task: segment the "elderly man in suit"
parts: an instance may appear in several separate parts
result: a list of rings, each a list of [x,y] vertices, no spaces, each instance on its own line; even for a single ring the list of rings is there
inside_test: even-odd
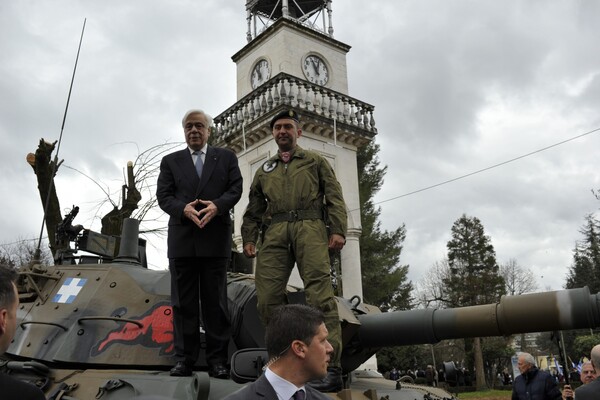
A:
[[[228,357],[228,345],[231,333],[226,294],[226,269],[231,253],[232,224],[229,212],[240,199],[242,192],[242,179],[236,155],[230,150],[207,146],[212,118],[202,110],[190,110],[184,116],[182,122],[187,148],[165,156],[161,162],[156,194],[159,205],[170,217],[168,227],[168,254],[171,277],[171,300],[173,308],[175,359],[176,363],[171,372],[171,376],[189,376],[200,352],[200,303],[206,339],[206,357],[210,376],[226,379],[230,376],[227,365]]]
[[[594,380],[577,388],[575,391],[575,396],[574,396],[576,400],[593,400],[600,399],[600,377],[596,377]],[[591,351],[591,362],[596,371],[600,371],[600,345],[595,345]]]
[[[305,384],[311,380],[324,378],[327,374],[327,369],[334,349],[327,340],[328,332],[324,322],[325,318],[322,312],[310,306],[295,304],[289,304],[276,308],[266,327],[265,336],[265,341],[269,359],[265,372],[259,379],[225,398],[227,400],[277,399],[292,400],[330,399],[330,397]]]

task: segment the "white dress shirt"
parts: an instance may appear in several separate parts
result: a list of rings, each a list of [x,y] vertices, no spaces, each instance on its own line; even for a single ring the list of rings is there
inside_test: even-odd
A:
[[[288,381],[282,378],[275,373],[268,367],[265,371],[265,377],[269,382],[273,388],[277,395],[279,400],[288,400],[293,399],[293,395],[300,389],[304,390],[304,385],[300,388]]]

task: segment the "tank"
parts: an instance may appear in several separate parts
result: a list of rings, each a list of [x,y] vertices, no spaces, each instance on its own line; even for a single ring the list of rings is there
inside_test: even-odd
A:
[[[57,240],[72,243],[56,254],[55,265],[46,267],[34,264],[21,268],[19,282],[20,302],[17,332],[4,358],[6,362],[2,370],[39,386],[49,399],[127,399],[147,394],[169,399],[221,399],[244,384],[208,377],[203,352],[191,377],[170,377],[168,371],[172,365],[173,335],[170,301],[170,277],[168,271],[147,269],[144,242],[138,238],[139,222],[132,219],[125,220],[121,237],[102,235],[71,224],[74,214],[64,219],[69,226],[61,226]],[[345,389],[331,397],[347,399],[436,399],[452,398],[451,394],[439,388],[424,387],[382,379],[372,372],[355,370],[381,347],[433,343],[444,339],[508,335],[518,333],[600,327],[599,297],[585,288],[515,296],[503,296],[499,303],[452,309],[422,309],[406,311],[384,312],[355,298],[351,299],[337,298],[344,345],[342,367],[346,375]],[[228,300],[233,329],[230,351],[232,357],[232,372],[239,382],[251,380],[266,360],[263,337],[265,333],[258,316],[253,275],[228,274]],[[304,293],[300,288],[289,287],[289,302],[305,302]]]

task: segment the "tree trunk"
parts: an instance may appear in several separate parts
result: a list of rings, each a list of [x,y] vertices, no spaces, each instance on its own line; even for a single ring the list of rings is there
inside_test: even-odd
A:
[[[478,391],[485,390],[487,389],[485,378],[485,373],[484,368],[482,351],[481,344],[481,338],[477,337],[473,339],[474,366],[475,370],[476,382],[476,387]]]
[[[128,185],[123,185],[122,202],[122,206],[120,209],[116,206],[101,219],[102,227],[101,234],[120,236],[124,219],[130,217],[134,210],[138,208],[138,204],[141,199],[141,193],[136,189],[135,180],[133,169],[133,165],[130,161],[127,166],[127,171]]]
[[[45,222],[49,243],[53,256],[56,254],[57,248],[55,241],[55,235],[58,224],[62,221],[62,216],[54,182],[54,178],[62,161],[58,162],[52,160],[51,155],[54,150],[56,142],[50,143],[41,138],[35,154],[29,153],[27,156],[27,161],[32,167],[36,176],[38,184],[38,189],[43,209],[46,211],[45,216]]]

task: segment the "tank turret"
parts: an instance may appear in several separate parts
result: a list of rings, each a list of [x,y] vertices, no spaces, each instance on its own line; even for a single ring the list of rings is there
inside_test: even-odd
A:
[[[124,225],[122,238],[110,237],[84,230],[76,236],[74,250],[61,253],[56,265],[46,267],[31,265],[21,269],[19,289],[21,304],[18,310],[19,327],[6,355],[11,360],[3,368],[42,387],[49,398],[60,392],[76,399],[116,399],[144,393],[159,394],[170,398],[195,399],[219,399],[241,387],[234,382],[211,379],[203,370],[206,366],[203,352],[196,366],[197,372],[192,377],[178,378],[168,376],[168,369],[172,366],[173,334],[170,301],[170,278],[168,270],[152,270],[145,268],[144,242],[139,242],[137,221],[129,220]],[[342,366],[345,372],[355,370],[381,347],[438,342],[443,339],[507,335],[518,333],[600,327],[600,297],[585,288],[515,296],[504,296],[499,303],[452,309],[423,309],[382,313],[376,307],[361,303],[358,298],[349,299],[337,298],[344,343]],[[228,278],[228,299],[233,331],[230,352],[263,346],[264,331],[258,316],[253,275],[230,274]],[[289,287],[289,302],[304,303],[304,293],[300,288]],[[76,256],[82,249],[94,255]]]

